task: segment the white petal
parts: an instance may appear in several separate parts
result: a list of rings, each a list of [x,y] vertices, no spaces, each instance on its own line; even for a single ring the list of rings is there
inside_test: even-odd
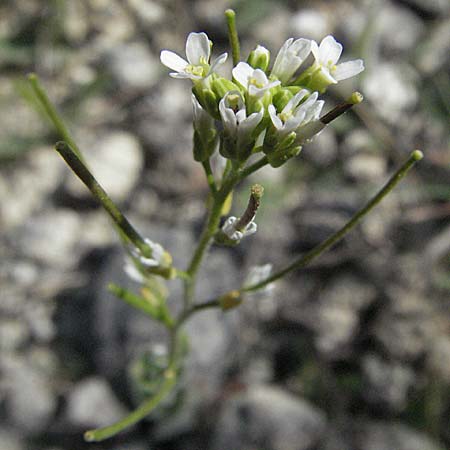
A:
[[[241,109],[236,112],[236,118],[238,123],[239,123],[243,122],[246,118],[246,112],[245,108]]]
[[[239,62],[236,67],[233,68],[232,73],[232,74],[236,81],[240,84],[245,88],[247,88],[248,84],[248,80],[252,75],[254,71],[254,69],[248,64],[244,62]]]
[[[268,107],[268,112],[273,124],[277,130],[282,130],[283,128],[283,123],[276,113],[276,110],[273,104],[270,104]]]
[[[167,67],[177,72],[181,72],[185,69],[188,64],[188,62],[175,53],[167,50],[163,50],[160,55],[160,59],[162,63]]]
[[[210,50],[210,42],[207,35],[204,33],[190,33],[187,39],[186,44],[186,55],[188,60],[190,64],[195,65],[200,65],[200,58],[203,57],[207,63],[209,62]]]
[[[223,125],[226,130],[229,134],[235,134],[237,125],[236,117],[232,109],[231,108],[227,108],[225,104],[225,98],[222,98],[222,99],[219,104],[219,110],[221,117]]]
[[[243,237],[249,236],[257,232],[257,225],[256,223],[252,221],[246,227],[243,233]]]
[[[362,59],[345,62],[337,65],[335,70],[331,72],[333,76],[337,81],[343,80],[349,78],[358,74],[364,70],[364,64]]]
[[[199,79],[202,78],[185,72],[179,72],[181,73],[176,72],[172,72],[168,74],[173,78],[180,79]]]
[[[324,100],[320,100],[316,102],[308,109],[308,110],[305,116],[304,121],[306,123],[310,122],[312,120],[318,120],[319,116],[324,104]]]
[[[286,113],[295,109],[308,92],[306,89],[301,89],[300,91],[291,98],[284,108],[283,107],[282,113]]]
[[[253,72],[252,77],[256,80],[257,84],[260,84],[265,86],[268,82],[268,79],[265,73],[260,69],[255,69]]]
[[[311,42],[311,52],[312,52],[315,59],[318,64],[320,61],[320,56],[319,47],[317,43],[313,40]]]
[[[250,114],[240,125],[240,129],[241,128],[243,133],[247,135],[248,134],[252,132],[261,121],[263,117],[264,114],[263,109],[261,111]]]
[[[339,59],[343,49],[342,45],[335,40],[333,36],[327,35],[321,42],[319,49],[320,59],[321,63],[328,65],[335,65]]]
[[[133,263],[127,259],[124,268],[125,273],[129,276],[132,280],[142,284],[146,281],[143,275],[141,274]]]
[[[299,115],[301,116],[291,116],[286,122],[283,130],[285,134],[287,134],[294,130],[299,126],[303,119],[303,114]]]
[[[273,68],[271,73],[275,75],[282,72],[282,64],[286,54],[288,47],[292,44],[293,40],[293,38],[289,38],[289,39],[285,41],[278,53],[274,63]]]
[[[220,55],[212,62],[210,69],[210,73],[214,72],[218,67],[224,64],[227,59],[228,55],[227,53],[224,53]]]
[[[310,40],[301,38],[302,39],[298,39],[290,46],[289,51],[291,51],[295,53],[297,57],[298,57],[303,61],[306,59],[309,54],[311,50],[311,42]]]

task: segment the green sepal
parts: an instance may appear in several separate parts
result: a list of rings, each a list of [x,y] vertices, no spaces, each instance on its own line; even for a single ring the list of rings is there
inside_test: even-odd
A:
[[[287,88],[283,88],[273,95],[272,102],[278,112],[282,111],[288,102],[292,99],[294,95],[291,91],[291,90]]]
[[[269,66],[270,60],[270,52],[265,48],[258,45],[255,49],[251,51],[247,60],[248,64],[255,69],[260,69],[265,72]],[[262,51],[258,51],[259,48],[265,49]]]
[[[300,146],[292,145],[291,147],[282,149],[278,149],[275,151],[267,154],[267,156],[269,163],[273,168],[277,168],[286,163],[290,159],[298,155],[303,147]]]
[[[203,162],[210,158],[214,152],[217,142],[217,131],[213,128],[203,131],[202,133],[198,130],[194,129],[193,144],[193,152],[194,160],[198,162]]]
[[[212,79],[211,84],[211,88],[214,93],[219,100],[223,98],[228,92],[233,91],[237,91],[242,92],[238,86],[238,85],[227,79],[222,77],[217,76]]]
[[[228,237],[222,230],[220,230],[215,234],[214,239],[215,243],[218,245],[233,247],[239,244],[240,240],[233,240]]]
[[[212,90],[203,84],[198,83],[193,87],[192,91],[195,96],[202,107],[216,120],[220,120],[220,116],[219,112],[218,105],[220,98],[218,98]]]

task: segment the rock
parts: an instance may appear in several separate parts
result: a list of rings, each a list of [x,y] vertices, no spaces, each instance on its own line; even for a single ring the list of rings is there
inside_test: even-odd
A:
[[[252,448],[263,448],[267,450],[306,450],[311,448],[321,440],[325,425],[325,417],[323,413],[303,399],[294,397],[281,389],[265,385],[251,386],[244,392],[240,392],[230,396],[223,404],[212,445],[212,450],[246,450]]]
[[[374,301],[376,296],[376,290],[370,285],[365,283],[351,275],[345,275],[333,280],[321,291],[315,316],[311,318],[312,323],[311,325],[316,331],[316,335],[315,342],[320,352],[330,358],[338,358],[348,351],[353,339],[358,331],[359,323],[359,312]]]
[[[293,36],[296,36],[304,38],[313,39],[320,42],[320,40],[330,32],[331,28],[328,18],[323,12],[316,9],[311,9],[303,8],[291,17],[289,27]]]
[[[395,52],[404,51],[414,50],[424,31],[424,25],[418,16],[405,7],[399,7],[394,4],[386,2],[377,14],[376,21],[377,30],[381,37],[382,45],[388,49]],[[392,39],[392,29],[401,29],[403,32],[396,35],[396,39]]]
[[[25,445],[19,435],[10,430],[4,428],[0,428],[0,440],[1,450],[25,450]]]
[[[400,363],[385,361],[376,355],[370,354],[363,358],[362,363],[363,381],[365,385],[362,393],[368,402],[379,406],[386,407],[395,412],[400,412],[406,408],[408,399],[408,392],[415,380],[415,374],[409,367]]]
[[[386,175],[387,164],[385,159],[381,155],[362,153],[347,159],[344,164],[344,172],[353,179],[359,181],[373,181],[380,182]]]
[[[48,197],[56,188],[61,178],[63,166],[54,151],[49,148],[37,148],[30,151],[21,165],[14,166],[7,171],[3,169],[0,173],[0,196],[3,200],[0,204],[0,222],[2,229],[6,231],[21,224],[25,223],[28,217],[39,209],[48,198]]]
[[[445,65],[447,60],[446,55],[448,55],[450,50],[450,19],[448,18],[435,24],[429,36],[423,44],[420,49],[417,62],[417,66],[422,72],[428,76],[435,73],[440,70],[445,70]]]
[[[414,108],[418,100],[418,93],[414,82],[415,76],[410,67],[390,64],[386,63],[380,63],[375,70],[367,73],[363,80],[363,91],[366,97],[370,100],[378,114],[387,121],[394,124],[406,113]]]
[[[333,129],[327,127],[310,143],[305,148],[301,153],[301,157],[311,160],[320,167],[323,168],[329,167],[336,159],[337,153],[337,144],[336,135]]]
[[[74,425],[84,427],[100,427],[108,425],[120,419],[126,415],[127,411],[118,401],[106,380],[100,377],[93,376],[85,379],[76,384],[71,390],[67,399],[67,406],[66,415],[69,422]]]
[[[73,268],[78,263],[80,255],[80,250],[78,246],[80,234],[82,230],[81,219],[77,213],[71,210],[65,209],[49,209],[33,216],[18,230],[19,234],[18,240],[23,254],[40,262],[52,267],[58,267],[60,270]]]
[[[148,27],[153,26],[160,22],[164,19],[166,15],[166,11],[163,5],[151,0],[129,0],[129,4],[131,8],[133,8],[139,20],[144,22]]]
[[[138,180],[140,174],[143,167],[143,160],[142,149],[139,142],[134,136],[129,133],[115,131],[96,138],[88,147],[93,151],[85,152],[86,161],[90,169],[98,181],[113,200],[117,202],[121,202],[127,199]],[[73,175],[68,178],[68,188],[71,193],[78,197],[86,197],[91,195],[85,185],[81,183],[79,179]]]
[[[29,331],[24,323],[18,320],[0,320],[0,351],[6,351],[20,348],[27,340],[29,336]]]
[[[158,75],[160,71],[160,63],[158,59],[150,53],[147,47],[138,41],[133,43],[125,44],[113,48],[109,54],[108,64],[112,74],[123,91],[148,90],[158,81]]]
[[[374,325],[374,333],[378,341],[382,343],[385,349],[392,357],[406,361],[412,361],[425,354],[428,348],[435,327],[430,308],[422,297],[416,293],[411,291],[398,288],[390,288],[389,295],[392,300],[389,304],[382,312]]]
[[[417,431],[407,426],[402,425],[398,423],[393,423],[373,422],[361,427],[357,431],[356,445],[355,450],[444,450],[438,444],[425,434]]]
[[[56,412],[57,402],[56,394],[51,383],[52,377],[40,368],[35,366],[32,361],[27,361],[19,357],[4,357],[0,358],[0,369],[4,377],[2,381],[2,390],[5,389],[6,405],[8,416],[15,426],[19,427],[26,434],[31,434],[42,431]]]

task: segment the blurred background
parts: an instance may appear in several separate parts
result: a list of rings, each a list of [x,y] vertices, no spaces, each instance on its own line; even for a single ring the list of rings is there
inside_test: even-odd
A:
[[[222,0],[1,0],[0,11],[0,450],[59,450],[104,449],[143,450],[433,450],[450,448],[450,150],[449,120],[450,106],[450,4],[448,0],[289,1],[253,0],[234,2]],[[83,443],[82,431],[117,420],[151,392],[164,361],[164,330],[110,296],[105,289],[110,280],[137,289],[122,273],[123,252],[107,218],[51,147],[60,138],[30,103],[24,75],[34,70],[63,115],[96,176],[143,234],[165,245],[180,266],[187,264],[204,218],[207,189],[201,166],[192,160],[190,83],[170,78],[158,58],[162,48],[184,53],[184,42],[189,31],[205,31],[213,41],[215,55],[228,50],[223,11],[230,6],[236,10],[244,57],[258,42],[275,54],[288,36],[320,40],[331,32],[344,46],[343,60],[363,57],[367,70],[327,92],[325,112],[357,88],[366,100],[330,126],[294,160],[279,170],[264,169],[245,184],[235,198],[232,212],[237,216],[246,203],[249,183],[259,182],[266,188],[256,234],[234,249],[213,248],[200,280],[199,302],[240,284],[251,265],[272,262],[278,268],[337,230],[386,180],[415,147],[423,150],[425,158],[390,196],[342,242],[308,268],[278,283],[270,296],[254,296],[232,313],[204,312],[186,325],[191,345],[181,384],[175,395],[147,420],[123,435],[100,444]],[[180,284],[171,282],[171,306],[180,300]]]

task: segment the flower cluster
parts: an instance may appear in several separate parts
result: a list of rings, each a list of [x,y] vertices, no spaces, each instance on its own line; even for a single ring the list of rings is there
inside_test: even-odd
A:
[[[175,78],[191,79],[193,86],[194,132],[194,158],[202,163],[210,158],[218,146],[220,154],[237,165],[243,165],[253,153],[263,152],[272,167],[278,167],[300,152],[302,146],[326,126],[319,120],[324,103],[319,97],[331,85],[360,73],[365,68],[361,59],[338,64],[343,48],[332,36],[325,37],[320,44],[308,39],[288,39],[280,49],[270,70],[270,52],[259,44],[249,55],[246,62],[238,62],[232,70],[231,80],[222,76],[217,71],[227,58],[226,52],[211,61],[212,43],[205,33],[189,33],[186,44],[186,60],[171,51],[165,50],[161,52],[161,62],[174,71],[169,74]],[[312,53],[312,63],[302,71],[302,66]]]

